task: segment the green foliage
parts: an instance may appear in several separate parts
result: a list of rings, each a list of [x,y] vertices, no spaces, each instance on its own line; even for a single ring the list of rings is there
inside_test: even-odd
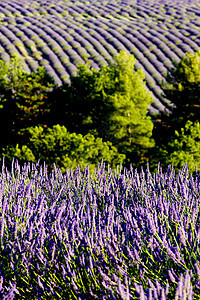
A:
[[[167,143],[160,146],[156,145],[156,147],[154,148],[150,157],[150,164],[151,170],[155,172],[157,168],[157,163],[160,162],[163,168],[163,170],[167,170],[168,165],[173,165],[177,173],[187,162],[189,172],[195,172],[196,168],[200,169],[200,125],[198,121],[194,122],[188,120],[185,124],[184,128],[181,128],[179,132],[176,130]]]
[[[183,129],[182,127],[180,132],[176,131],[175,132],[176,139],[172,139],[169,145],[173,150],[168,159],[168,164],[170,164],[174,166],[177,170],[182,168],[186,162],[188,165],[189,172],[193,172],[196,170],[196,166],[200,170],[200,125],[198,121],[192,123],[189,119],[186,123],[184,128]]]
[[[200,89],[200,51],[195,53],[186,54],[186,56],[181,59],[179,63],[173,63],[175,67],[171,69],[166,78],[166,83],[163,82],[162,88],[164,92],[164,96],[173,103],[177,106],[173,109],[173,113],[170,117],[170,120],[173,125],[173,131],[176,128],[180,129],[187,120],[195,121],[199,119],[200,111],[200,103],[199,99]]]
[[[175,132],[181,132],[186,125],[187,121],[195,122],[199,120],[200,110],[199,96],[200,92],[200,52],[187,54],[181,59],[179,63],[173,62],[174,66],[167,75],[165,84],[163,81],[162,87],[165,94],[162,94],[176,106],[173,108],[169,107],[173,114],[167,114],[162,116],[162,121],[156,124],[153,130],[153,134],[156,144],[155,148],[149,151],[149,157],[152,167],[156,165],[159,161],[167,168],[167,165],[172,163],[176,166],[182,166],[183,162],[189,164],[190,170],[195,169],[192,167],[193,163],[198,165],[198,160],[188,148],[183,147],[178,149],[176,144],[173,142],[178,139]],[[185,130],[185,136],[187,136],[187,142],[189,142],[191,131],[186,129]]]
[[[48,94],[51,90],[52,87],[56,87],[53,83],[53,79],[47,74],[43,67],[39,67],[36,73],[24,74],[20,77],[21,83],[21,87],[20,91],[16,94],[16,103],[18,116],[21,121],[26,121],[26,122],[30,121],[37,120],[37,122],[42,121],[37,118],[42,118],[45,114],[45,113],[50,111],[50,103],[48,103]]]
[[[145,86],[145,75],[141,70],[135,71],[134,68],[135,60],[134,56],[129,55],[122,50],[118,55],[114,56],[114,63],[110,62],[108,66],[102,66],[98,72],[90,67],[89,63],[79,66],[77,77],[71,77],[71,86],[66,86],[66,126],[71,132],[75,132],[83,134],[90,133],[97,137],[101,137],[105,141],[109,141],[117,147],[121,153],[132,152],[132,157],[137,163],[148,147],[153,147],[154,143],[153,139],[151,138],[153,126],[150,117],[147,117],[147,109],[153,101],[152,93],[148,92]]]
[[[71,85],[66,84],[66,85],[62,87],[62,91],[60,91],[59,100],[59,105],[54,104],[54,115],[50,116],[52,120],[56,115],[62,116],[61,118],[65,120],[65,125],[70,132],[74,132],[78,133],[85,134],[90,132],[96,136],[102,137],[101,132],[99,132],[99,129],[102,123],[102,122],[106,122],[106,117],[108,113],[108,105],[103,104],[103,98],[101,88],[99,85],[100,78],[100,73],[89,66],[89,62],[84,65],[79,65],[77,76],[71,76]],[[62,110],[66,114],[63,116]],[[63,107],[61,112],[60,105]],[[65,102],[65,107],[63,105]]]
[[[39,67],[37,72],[28,74],[23,70],[24,62],[15,55],[7,64],[0,60],[0,125],[2,129],[1,134],[1,145],[4,154],[11,162],[13,155],[23,162],[43,160],[52,168],[54,162],[63,171],[70,168],[76,168],[78,163],[83,170],[89,162],[92,171],[103,158],[113,169],[117,164],[122,163],[128,168],[130,163],[136,167],[149,161],[151,169],[160,161],[163,166],[167,168],[168,164],[172,164],[178,169],[188,162],[189,171],[194,171],[195,167],[199,167],[199,124],[200,64],[200,52],[186,55],[167,75],[167,82],[162,86],[166,97],[176,105],[171,115],[162,116],[162,121],[154,126],[150,118],[147,114],[147,110],[153,101],[152,93],[147,90],[145,84],[145,76],[142,70],[134,70],[135,60],[134,56],[122,51],[106,66],[102,66],[98,71],[92,68],[88,62],[84,65],[79,65],[77,76],[71,77],[71,84],[65,84],[60,88],[53,84],[53,80],[45,71],[43,67]]]
[[[21,83],[19,78],[24,74],[25,74],[25,72],[23,68],[24,64],[23,60],[18,57],[20,56],[14,55],[10,60],[10,61],[5,63],[3,60],[0,60],[0,108],[3,108],[3,103],[10,98],[15,98],[16,95],[20,89]]]
[[[10,147],[10,149],[7,145],[7,149],[5,154],[3,151],[3,155],[4,155],[9,158],[10,161],[12,157],[15,157],[24,162],[30,161],[31,162],[35,162],[35,157],[30,149],[25,145],[22,146],[20,150],[19,145],[18,143],[16,146],[17,147]],[[2,150],[5,151],[5,149]]]
[[[0,60],[0,93],[1,99],[0,122],[1,128],[4,127],[5,129],[1,134],[1,144],[11,143],[14,141],[16,133],[22,128],[25,128],[29,126],[33,126],[45,121],[45,119],[50,110],[50,104],[48,101],[49,97],[48,96],[50,91],[54,87],[53,80],[46,72],[43,67],[39,67],[35,73],[27,73],[23,71],[24,62],[15,55],[7,64]]]
[[[154,140],[150,137],[152,136],[153,124],[150,117],[147,116],[147,109],[153,101],[152,93],[146,89],[144,80],[145,76],[144,72],[141,70],[134,71],[134,65],[136,60],[133,55],[128,55],[125,51],[121,51],[118,55],[114,56],[114,63],[111,63],[107,66],[102,67],[101,71],[102,84],[103,88],[104,102],[109,103],[111,108],[106,121],[108,125],[108,128],[106,132],[106,139],[116,143],[119,150],[123,153],[131,153],[131,163],[142,161],[142,156],[147,148],[150,148],[154,146]]]
[[[29,134],[29,139],[28,143],[20,148],[18,144],[15,146],[8,146],[4,149],[2,154],[11,162],[13,157],[15,157],[23,163],[28,160],[28,161],[37,162],[38,160],[45,161],[48,166],[52,168],[54,163],[64,173],[68,169],[76,169],[78,164],[81,170],[86,169],[88,162],[92,173],[103,157],[105,162],[109,164],[111,168],[115,168],[118,164],[123,163],[125,159],[125,155],[118,153],[116,148],[109,142],[103,142],[101,138],[96,138],[90,134],[83,136],[80,134],[72,133],[70,134],[64,126],[58,124],[53,126],[53,128],[44,128],[40,126],[32,127],[27,129]]]

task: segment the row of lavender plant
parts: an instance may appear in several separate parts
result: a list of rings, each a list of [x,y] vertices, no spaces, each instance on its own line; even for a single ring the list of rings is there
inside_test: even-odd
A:
[[[174,299],[199,299],[200,289],[200,258],[199,254],[200,224],[199,200],[200,196],[200,176],[197,170],[194,174],[188,174],[187,164],[176,175],[173,170],[173,166],[169,166],[167,172],[163,173],[159,163],[157,173],[151,175],[148,164],[145,171],[142,167],[140,172],[130,166],[130,171],[118,165],[117,170],[112,170],[102,162],[94,172],[90,174],[89,165],[82,173],[78,166],[76,170],[66,170],[66,174],[62,175],[61,171],[54,165],[54,169],[50,170],[44,165],[29,163],[21,166],[13,159],[11,170],[6,169],[4,159],[0,176],[0,291],[1,299],[132,299],[148,300],[159,299],[165,300]]]
[[[165,110],[167,104],[162,94],[161,83],[165,78],[167,72],[172,66],[172,58],[177,62],[187,53],[199,51],[200,44],[199,17],[199,8],[198,1],[168,1],[164,0],[154,1],[137,1],[133,3],[128,1],[106,1],[100,2],[95,0],[88,3],[84,1],[39,1],[9,0],[0,4],[0,58],[5,61],[9,60],[12,54],[17,53],[24,59],[26,72],[35,71],[39,65],[44,66],[45,70],[54,78],[55,82],[59,85],[70,81],[70,77],[76,74],[78,65],[89,58],[92,62],[92,66],[97,69],[101,66],[107,64],[118,51],[123,50],[135,55],[137,62],[136,67],[145,69],[147,88],[154,93],[154,102],[149,108],[150,115]]]

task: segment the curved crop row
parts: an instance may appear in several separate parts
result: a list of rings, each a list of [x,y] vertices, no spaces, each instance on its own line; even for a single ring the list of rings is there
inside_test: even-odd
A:
[[[172,66],[172,59],[177,63],[184,54],[199,51],[200,45],[200,6],[198,0],[172,1],[163,0],[153,1],[142,1],[138,0],[133,3],[121,0],[113,3],[109,1],[98,2],[97,0],[83,1],[79,2],[75,0],[69,2],[62,0],[58,2],[54,0],[46,1],[41,0],[33,1],[18,0],[14,1],[9,0],[0,4],[0,58],[7,62],[13,53],[17,53],[24,59],[26,72],[35,71],[39,65],[44,66],[45,70],[54,78],[55,82],[59,85],[70,81],[70,76],[75,75],[79,64],[85,62],[88,58],[92,63],[92,67],[97,68],[107,64],[117,52],[123,49],[137,58],[136,68],[143,68],[146,76],[147,88],[154,93],[154,102],[149,108],[149,113],[151,114],[170,110],[170,103],[162,95],[161,83]]]

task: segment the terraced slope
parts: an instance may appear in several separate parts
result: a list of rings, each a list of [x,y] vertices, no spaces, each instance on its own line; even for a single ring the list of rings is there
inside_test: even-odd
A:
[[[7,62],[13,53],[18,53],[23,58],[27,72],[35,71],[39,65],[43,65],[47,72],[54,77],[55,82],[60,85],[65,82],[69,82],[69,77],[76,74],[78,64],[90,59],[94,68],[98,69],[101,65],[105,65],[122,49],[135,56],[137,60],[136,68],[143,68],[146,75],[147,88],[154,93],[154,102],[149,109],[150,116],[156,113],[170,110],[170,102],[162,97],[160,83],[165,78],[167,70],[172,67],[172,59],[178,62],[185,53],[200,51],[200,5],[199,0],[175,0],[171,1],[163,0],[124,0],[118,1],[114,0],[106,1],[91,0],[87,1],[41,0],[7,0],[0,2],[0,58]]]

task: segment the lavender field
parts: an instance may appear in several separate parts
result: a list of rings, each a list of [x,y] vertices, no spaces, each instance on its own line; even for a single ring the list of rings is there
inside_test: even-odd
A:
[[[97,69],[103,65],[107,65],[108,61],[122,49],[137,57],[136,68],[143,68],[146,76],[147,88],[153,92],[155,102],[148,108],[151,115],[159,112],[170,111],[171,103],[162,96],[161,82],[165,79],[168,70],[173,67],[172,60],[178,62],[185,53],[198,52],[200,45],[200,5],[199,0],[147,0],[96,1],[98,0],[82,1],[72,0],[68,1],[60,0],[51,0],[47,1],[41,0],[8,0],[0,2],[0,59],[8,62],[12,54],[18,53],[25,63],[25,68],[28,73],[34,71],[40,66],[44,66],[45,70],[52,76],[57,84],[61,85],[66,82],[70,82],[70,76],[76,75],[78,65],[88,60],[92,61],[92,66]]]
[[[46,166],[30,163],[20,166],[17,161],[13,161],[11,171],[8,171],[3,162],[0,177],[0,291],[1,299],[134,299],[142,300],[159,299],[191,300],[200,298],[200,258],[199,254],[200,224],[199,200],[200,196],[200,176],[198,172],[189,175],[186,164],[176,175],[173,170],[173,166],[169,166],[166,173],[162,173],[162,167],[158,164],[157,173],[151,174],[147,166],[146,170],[134,170],[130,164],[130,170],[122,169],[120,164],[116,170],[112,170],[102,161],[92,175],[88,167],[81,173],[78,166],[75,172],[66,170],[66,174],[62,175],[61,171],[55,167],[53,171],[49,174]]]

